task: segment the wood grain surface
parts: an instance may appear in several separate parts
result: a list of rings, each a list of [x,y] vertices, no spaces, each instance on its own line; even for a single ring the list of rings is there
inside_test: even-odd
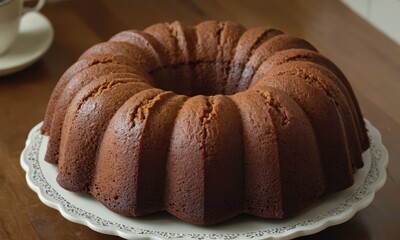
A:
[[[245,1],[237,0],[215,1],[208,0],[176,1],[152,0],[139,1],[123,0],[79,0],[74,1],[48,1],[42,12],[52,23],[55,30],[55,39],[50,49],[41,60],[24,71],[5,77],[0,77],[0,239],[117,239],[117,237],[100,234],[84,226],[70,222],[62,217],[59,212],[44,205],[27,185],[25,179],[25,173],[20,166],[19,157],[28,133],[31,128],[43,119],[46,105],[53,88],[61,75],[77,58],[86,49],[96,43],[106,40],[117,32],[127,29],[142,29],[153,23],[178,20],[191,25],[207,19],[230,20],[238,22],[247,27],[268,26],[280,29],[292,35],[303,37],[315,45],[322,53],[330,58],[345,72],[354,88],[364,114],[382,133],[384,143],[388,148],[390,160],[386,185],[379,191],[371,205],[357,214],[346,223],[329,228],[315,235],[303,237],[305,239],[400,239],[400,89],[400,47],[388,38],[352,12],[338,1],[321,0],[267,0],[263,1],[251,0]]]

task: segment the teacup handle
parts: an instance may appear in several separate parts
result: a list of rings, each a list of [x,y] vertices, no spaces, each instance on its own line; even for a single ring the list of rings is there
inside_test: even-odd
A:
[[[23,14],[30,12],[39,11],[40,11],[43,6],[44,6],[45,2],[45,0],[38,0],[38,1],[36,5],[37,6],[31,7],[24,7],[23,10]]]

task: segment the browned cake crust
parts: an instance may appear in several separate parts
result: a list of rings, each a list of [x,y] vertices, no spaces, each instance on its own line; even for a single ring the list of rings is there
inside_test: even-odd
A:
[[[363,166],[361,154],[370,146],[361,112],[351,86],[340,69],[305,40],[287,35],[277,29],[255,28],[247,30],[240,25],[232,22],[206,21],[192,27],[179,22],[154,24],[143,31],[131,30],[120,32],[107,41],[91,47],[64,73],[51,95],[41,132],[50,137],[45,160],[58,165],[57,182],[66,190],[90,193],[110,210],[128,216],[140,216],[164,210],[185,221],[196,224],[207,225],[222,222],[242,213],[268,218],[281,218],[297,214],[325,194],[342,190],[353,184],[355,171]]]
[[[171,140],[167,164],[166,193],[166,210],[184,220],[198,224],[211,224],[223,221],[236,215],[242,211],[243,201],[243,186],[244,182],[242,154],[243,155],[242,135],[241,131],[237,131],[241,126],[240,116],[234,103],[226,96],[218,95],[209,97],[198,95],[187,100],[176,118]]]
[[[119,65],[110,63],[105,65],[100,64],[89,67],[81,71],[73,76],[64,87],[64,91],[59,96],[56,106],[57,111],[55,111],[53,117],[50,129],[51,138],[49,139],[48,148],[45,157],[46,161],[54,163],[57,163],[58,156],[61,137],[61,133],[67,110],[73,99],[78,92],[79,91],[88,84],[98,78],[103,78],[108,77],[112,79],[115,78],[132,78],[132,80],[141,81],[145,82],[145,79],[137,74],[135,74],[133,69],[124,65]]]
[[[168,151],[168,145],[164,143],[169,140],[178,110],[187,98],[187,97],[169,92],[162,91],[158,89],[148,89],[133,96],[117,111],[110,122],[110,126],[105,133],[99,152],[98,160],[91,190],[92,194],[98,196],[99,200],[115,211],[128,216],[139,216],[164,209],[164,191],[166,171],[166,162]],[[109,183],[114,181],[121,184],[115,185]],[[126,145],[131,146],[126,149]]]

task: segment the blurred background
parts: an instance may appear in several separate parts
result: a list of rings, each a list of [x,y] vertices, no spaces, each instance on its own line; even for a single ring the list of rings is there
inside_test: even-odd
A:
[[[362,17],[368,22],[381,31],[386,34],[400,45],[400,0],[342,0],[345,4]]]

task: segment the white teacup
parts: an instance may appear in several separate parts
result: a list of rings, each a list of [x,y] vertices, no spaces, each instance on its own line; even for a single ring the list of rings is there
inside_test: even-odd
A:
[[[18,34],[20,21],[21,18],[25,13],[33,11],[39,11],[43,6],[46,0],[38,0],[36,6],[31,8],[24,7],[23,5],[26,0],[0,0],[0,55],[2,55],[12,44]]]

